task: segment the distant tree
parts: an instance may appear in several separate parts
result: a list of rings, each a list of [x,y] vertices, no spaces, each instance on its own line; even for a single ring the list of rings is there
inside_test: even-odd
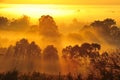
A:
[[[41,18],[39,20],[39,28],[40,34],[44,36],[50,37],[53,36],[51,37],[55,37],[59,36],[58,28],[54,20],[51,16],[47,15],[45,15],[41,16]]]
[[[24,39],[19,40],[21,41],[16,42],[16,45],[14,47],[14,51],[13,49],[14,53],[14,61],[13,66],[14,64],[15,69],[20,70],[21,69],[20,65],[23,67],[25,67],[23,68],[31,72],[35,70],[38,70],[38,65],[39,67],[38,61],[40,61],[41,57],[41,50],[39,46],[33,41],[34,42],[29,43],[28,40],[23,38]],[[12,52],[10,49],[8,50],[11,51],[11,53],[8,54],[12,54]]]
[[[91,44],[92,48],[92,53],[94,53],[94,57],[99,56],[100,53],[99,52],[101,49],[101,45],[97,43],[93,43]]]
[[[98,50],[102,49],[101,48],[101,45],[97,43],[93,43],[91,44],[95,51]]]
[[[31,43],[28,48],[28,55],[35,56],[40,56],[41,54],[41,50],[37,44],[34,43],[36,42],[31,42]]]
[[[114,27],[111,27],[111,32],[110,30],[111,34],[110,32],[111,36],[115,35],[113,36],[115,37],[118,35],[115,33],[119,32],[120,29],[116,26],[112,26]]]
[[[63,53],[63,57],[66,58],[71,58],[69,59],[75,58],[81,55],[80,52],[80,47],[77,45],[73,46],[73,48],[70,44],[70,46],[68,46],[65,48],[63,48],[62,53]]]
[[[99,34],[99,37],[101,37],[109,43],[116,46],[117,44],[117,47],[120,39],[120,35],[119,37],[120,33],[120,29],[117,25],[116,27],[116,21],[115,20],[110,18],[107,18],[102,21],[98,21],[100,20],[92,22],[90,25],[96,32],[97,33]]]
[[[76,45],[74,46],[67,46],[65,49],[64,47],[62,51],[63,55],[63,56],[65,59],[70,58],[70,59],[77,58],[81,56],[81,57],[86,56],[88,56],[92,58],[99,56],[99,50],[101,49],[101,45],[97,43],[91,43],[93,44],[88,43],[85,43],[81,44],[81,46]]]
[[[65,48],[63,48],[62,52],[63,54],[63,56],[66,60],[66,58],[71,56],[72,58],[71,54],[72,46],[68,46]]]
[[[40,56],[41,54],[41,50],[39,46],[33,41],[34,42],[29,43],[28,40],[23,38],[24,39],[19,40],[21,41],[16,42],[15,49],[15,55],[22,55],[31,57],[35,56],[33,57],[37,56]]]
[[[7,17],[6,17],[0,16],[0,28],[5,29],[6,27],[7,25],[8,27],[9,21]]]
[[[80,48],[78,45],[77,45],[73,46],[73,48],[71,50],[71,58],[76,57],[78,57],[79,56]]]
[[[98,20],[99,21],[94,21],[93,23],[89,24],[94,27],[102,27],[104,25],[103,22]]]
[[[44,60],[51,61],[55,61],[59,59],[58,54],[58,52],[56,48],[52,45],[48,45],[43,51],[43,56]]]
[[[43,62],[44,60],[43,66],[44,66],[43,70],[47,73],[58,73],[60,71],[59,58],[57,49],[52,45],[48,45],[43,51]]]
[[[1,56],[2,55],[6,54],[7,50],[7,48],[2,48],[1,46],[0,51]]]
[[[94,21],[92,24],[91,22],[91,26],[98,32],[102,35],[103,35],[102,33],[104,33],[104,35],[108,35],[109,35],[110,28],[109,27],[106,23],[108,22],[104,21],[106,22],[102,21]]]
[[[39,31],[39,26],[37,25],[31,25],[29,31],[29,32],[34,33],[40,32]]]
[[[91,26],[98,27],[100,27],[107,28],[105,27],[109,28],[113,26],[114,25],[116,25],[116,21],[115,20],[110,18],[106,18],[105,20],[101,21],[97,20],[99,21],[93,21],[95,22],[91,23]]]
[[[7,56],[13,56],[15,53],[15,47],[11,45],[10,45],[7,50],[6,55]]]
[[[110,28],[114,25],[116,25],[116,21],[114,19],[108,18],[103,21],[104,25],[108,26]]]
[[[21,18],[17,19],[13,19],[13,21],[11,21],[10,25],[11,29],[16,30],[26,30],[24,29],[28,28],[30,22],[29,21],[29,17],[25,15],[24,14]]]
[[[81,46],[81,54],[82,52],[85,56],[86,55],[91,52],[92,48],[91,44],[87,43],[83,43]]]
[[[24,57],[27,53],[27,49],[28,51],[29,44],[27,39],[22,39],[16,43],[15,50],[15,55],[21,55],[21,53]]]
[[[118,43],[120,39],[120,28],[117,26],[112,26],[110,30],[110,35],[112,39],[113,40],[115,40],[113,41]]]

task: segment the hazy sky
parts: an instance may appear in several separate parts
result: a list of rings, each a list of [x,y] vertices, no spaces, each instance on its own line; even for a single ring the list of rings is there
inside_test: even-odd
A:
[[[79,4],[77,5],[81,4],[79,5],[90,4],[103,5],[109,4],[107,5],[119,5],[120,4],[120,0],[0,0],[0,3],[13,3],[13,4],[17,3],[21,3],[25,4],[28,3],[33,4],[31,3],[38,4]]]

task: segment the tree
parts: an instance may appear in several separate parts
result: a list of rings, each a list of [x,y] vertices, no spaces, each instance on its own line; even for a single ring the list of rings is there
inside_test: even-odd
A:
[[[110,26],[108,26],[106,21],[101,21],[97,20],[99,21],[95,21],[90,24],[90,26],[92,26],[96,31],[102,35],[103,32],[104,34],[105,35],[109,35],[110,28],[108,27]]]
[[[71,56],[72,58],[71,54],[72,46],[70,45],[71,46],[66,46],[66,48],[63,48],[62,52],[63,54],[63,56],[66,60],[66,58]]]
[[[17,41],[15,46],[10,46],[7,50],[7,51],[6,55],[10,56],[9,58],[11,57],[12,59],[14,61],[10,61],[12,62],[12,68],[14,68],[19,71],[20,69],[22,72],[22,69],[24,73],[25,70],[29,71],[38,70],[38,65],[39,67],[38,61],[40,61],[41,57],[41,50],[39,46],[33,41],[34,42],[29,43],[28,40],[23,38],[24,39],[22,39],[19,41]],[[14,56],[12,58],[11,55],[12,55]]]
[[[24,39],[22,39],[16,43],[15,50],[15,55],[21,55],[21,53],[23,57],[24,56],[27,54],[28,47],[29,45],[28,40],[23,38]]]
[[[102,21],[95,21],[90,24],[90,25],[96,32],[99,36],[100,37],[101,37],[109,43],[116,46],[117,45],[118,46],[119,41],[120,37],[119,39],[120,35],[119,37],[120,33],[120,29],[117,25],[116,27],[116,21],[115,20],[110,18],[107,18]]]
[[[0,19],[0,28],[5,29],[6,27],[7,25],[8,27],[9,21],[7,17],[5,17],[1,16]]]
[[[90,24],[91,26],[96,27],[100,27],[104,25],[103,22],[98,20],[99,21],[95,21]]]
[[[33,43],[32,41],[30,45],[29,43],[28,51],[28,55],[35,56],[39,57],[38,56],[40,57],[41,54],[41,50],[37,44],[35,44],[34,40]]]
[[[91,45],[94,51],[99,51],[101,49],[101,45],[97,43],[92,43]]]
[[[76,57],[78,57],[80,52],[80,47],[77,45],[73,46],[73,48],[71,50],[71,58]]]
[[[81,45],[81,46],[76,45],[74,46],[67,46],[65,49],[64,47],[62,51],[63,55],[63,56],[66,60],[67,58],[71,59],[85,56],[88,56],[92,58],[99,56],[99,50],[101,49],[101,45],[97,43],[91,43],[93,44],[88,43],[84,43],[82,44]]]
[[[43,62],[44,70],[46,73],[58,73],[60,70],[59,66],[60,68],[59,62],[59,58],[57,49],[52,45],[48,45],[43,51],[43,58],[44,64]]]
[[[14,55],[15,53],[15,47],[11,45],[10,45],[7,50],[6,55],[6,56],[10,56],[9,57]]]
[[[26,27],[28,27],[30,22],[29,21],[29,17],[25,15],[24,14],[21,18],[17,19],[13,19],[13,21],[11,21],[10,25],[10,29],[15,30],[24,30],[28,28]]]
[[[40,33],[42,36],[53,37],[58,37],[60,35],[58,31],[58,28],[54,20],[51,16],[47,15],[45,15],[41,16],[41,18],[39,20],[39,29]]]
[[[114,25],[116,25],[116,21],[114,19],[108,18],[103,21],[104,25],[108,26],[110,28]]]
[[[59,60],[58,53],[57,49],[52,45],[48,45],[43,51],[43,56],[44,60],[50,61],[54,61]]]
[[[67,76],[67,79],[69,80],[73,80],[72,74],[69,72]]]
[[[31,80],[40,80],[40,73],[38,72],[33,72],[31,78]]]
[[[14,70],[15,71],[10,71],[5,74],[5,76],[4,80],[18,80],[18,71]]]
[[[112,26],[110,30],[110,37],[112,38],[112,42],[114,39],[114,45],[115,43],[118,44],[119,43],[120,37],[120,28],[117,26]]]
[[[119,80],[120,73],[119,75],[120,71],[120,64],[119,59],[120,61],[120,55],[119,51],[114,51],[116,52],[108,52],[110,53],[106,52],[102,53],[99,57],[95,58],[94,57],[94,62],[90,63],[94,65],[94,69],[95,69],[99,70],[101,77],[102,80],[115,80],[113,79]]]
[[[114,25],[116,25],[116,21],[115,20],[110,18],[106,18],[105,20],[101,21],[97,20],[99,21],[94,21],[93,23],[89,24],[94,27],[101,27],[105,28],[106,27],[110,28]]]
[[[84,55],[82,56],[86,56],[90,54],[92,50],[92,47],[90,43],[83,43],[80,48],[80,53]]]

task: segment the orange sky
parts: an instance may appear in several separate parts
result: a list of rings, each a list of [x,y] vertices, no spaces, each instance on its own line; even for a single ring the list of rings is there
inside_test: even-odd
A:
[[[100,4],[104,5],[108,5],[106,4],[111,5],[119,5],[120,4],[120,0],[0,0],[0,3],[14,3],[12,4],[20,3],[25,4],[29,3],[32,4],[75,4],[82,5],[86,4],[86,5],[90,4],[93,5],[91,4],[102,5]]]

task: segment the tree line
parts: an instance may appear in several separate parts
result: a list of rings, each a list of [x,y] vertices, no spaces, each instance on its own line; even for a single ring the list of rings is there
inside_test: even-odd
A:
[[[9,18],[2,16],[0,16],[0,30],[15,30],[20,31],[27,30],[34,33],[36,32],[40,32],[38,33],[44,37],[42,38],[47,37],[51,39],[53,39],[54,36],[54,40],[56,38],[62,37],[60,35],[65,33],[60,33],[57,25],[56,22],[52,16],[48,15],[43,15],[39,18],[38,22],[39,20],[39,24],[31,25],[30,24],[30,17],[29,17],[25,15],[24,14],[21,18],[15,19],[13,18],[11,21]],[[116,46],[119,46],[120,34],[120,29],[115,20],[111,18],[107,18],[103,20],[96,20],[90,23],[91,24],[85,24],[88,26],[81,26],[83,32],[85,28],[86,29],[92,29],[96,32],[94,33],[99,35],[96,37],[101,37],[103,39],[108,43]],[[75,24],[78,26],[80,26],[80,24]]]
[[[101,48],[101,44],[97,43],[89,43],[87,42],[80,45],[79,44],[75,45],[69,45],[62,49],[62,55],[60,58],[57,48],[53,45],[49,45],[47,46],[42,50],[34,41],[30,42],[26,39],[22,39],[18,41],[17,41],[15,45],[11,45],[7,48],[0,48],[0,64],[2,64],[0,67],[1,74],[0,75],[0,80],[58,80],[108,80],[119,80],[120,78],[120,51],[119,47],[120,33],[120,28],[116,25],[116,21],[114,19],[108,18],[102,21],[98,20],[93,22],[89,25],[87,27],[83,27],[89,29],[87,28],[93,29],[99,36],[97,37],[102,37],[107,42],[115,45],[119,48],[117,49],[112,51],[108,51],[100,52]],[[40,34],[44,38],[48,38],[52,41],[59,41],[60,34],[57,26],[54,20],[51,16],[47,15],[43,15],[39,20],[39,25],[37,25],[38,29],[36,29],[32,32],[39,30]],[[17,30],[26,28],[29,24],[29,17],[25,16],[21,17],[23,18],[17,19],[13,19],[12,21],[5,17],[0,17],[0,29],[9,30],[7,29],[14,30],[18,29]],[[62,70],[61,66],[63,66],[63,73],[66,68],[68,74],[64,75],[61,74]],[[60,64],[60,63],[61,58],[62,59],[62,64]],[[55,73],[55,75],[51,74],[49,73]],[[44,72],[46,73],[41,73]]]
[[[12,64],[12,68],[11,68],[4,73],[1,73],[0,75],[0,79],[3,80],[18,80],[20,77],[20,80],[31,80],[32,78],[35,80],[43,80],[43,78],[51,80],[76,80],[74,79],[79,80],[119,80],[120,78],[120,61],[119,63],[120,57],[120,50],[118,49],[114,50],[116,51],[106,52],[100,53],[101,45],[97,43],[84,43],[80,45],[68,46],[62,49],[62,58],[65,63],[66,64],[70,65],[65,68],[69,69],[68,74],[64,75],[59,73],[61,70],[59,62],[60,58],[57,48],[52,45],[48,45],[42,52],[42,49],[34,42],[29,43],[27,39],[21,39],[20,41],[16,42],[16,45],[12,46],[12,45],[7,48],[1,48],[0,51],[2,51],[4,58],[4,64],[8,59],[8,63],[10,59],[12,56]],[[47,73],[45,74],[44,74],[37,69],[40,69],[42,65],[43,67],[44,65],[44,71]],[[22,67],[24,67],[27,73],[21,74],[21,71],[20,73]],[[42,63],[41,59],[44,60],[44,63]],[[49,73],[55,73],[53,72],[58,72],[54,74],[55,75]],[[38,62],[41,65],[39,66],[38,67]],[[48,73],[46,72],[49,71]],[[24,63],[25,61],[25,65]]]

